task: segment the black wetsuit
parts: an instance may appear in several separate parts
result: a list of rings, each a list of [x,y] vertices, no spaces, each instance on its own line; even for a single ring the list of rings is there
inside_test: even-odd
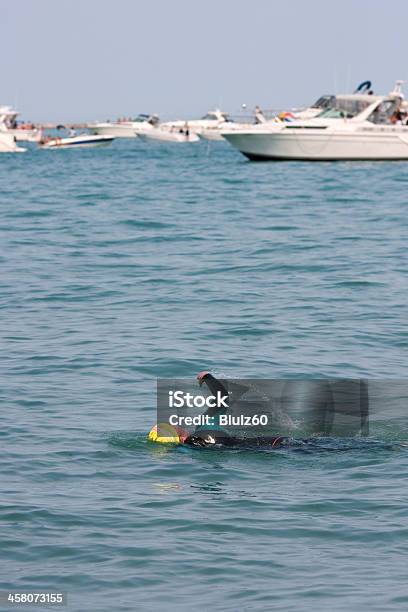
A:
[[[292,444],[289,438],[278,436],[265,437],[247,438],[239,438],[235,436],[228,436],[224,434],[218,435],[220,433],[210,430],[197,432],[185,439],[184,444],[194,447],[217,447],[240,448],[278,448],[282,446],[286,446]]]

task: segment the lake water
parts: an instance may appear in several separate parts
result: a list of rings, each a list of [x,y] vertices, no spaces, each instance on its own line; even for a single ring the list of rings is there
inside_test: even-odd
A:
[[[222,377],[300,377],[405,378],[408,340],[407,271],[408,166],[403,163],[249,163],[225,143],[178,145],[121,140],[106,148],[91,150],[30,151],[20,155],[0,156],[0,313],[1,335],[0,590],[67,591],[69,612],[188,610],[382,611],[407,609],[408,459],[403,423],[391,423],[373,439],[348,444],[337,442],[316,450],[282,449],[270,452],[192,450],[148,445],[145,434],[155,422],[156,377],[192,377],[205,368]]]

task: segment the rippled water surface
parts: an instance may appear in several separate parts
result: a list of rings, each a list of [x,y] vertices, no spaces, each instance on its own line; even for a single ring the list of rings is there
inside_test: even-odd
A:
[[[202,368],[231,377],[339,377],[405,378],[408,340],[407,279],[408,165],[401,163],[250,163],[224,143],[185,145],[144,144],[135,140],[96,150],[35,151],[0,157],[0,310],[1,338],[0,589],[68,591],[70,611],[199,610],[407,610],[408,602],[406,567],[408,526],[407,495],[408,453],[397,425],[365,443],[326,442],[320,449],[265,452],[168,449],[146,443],[145,433],[155,421],[156,377],[193,377]]]

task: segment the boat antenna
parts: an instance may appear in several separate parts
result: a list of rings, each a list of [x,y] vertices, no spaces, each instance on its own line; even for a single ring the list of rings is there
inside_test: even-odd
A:
[[[334,90],[334,94],[337,94],[337,76],[336,67],[334,67],[333,70],[333,80]]]
[[[403,97],[402,88],[403,83],[404,85],[404,81],[402,80],[397,80],[395,83],[394,89],[390,92],[390,95],[395,95],[401,97]]]
[[[344,90],[348,93],[350,91],[351,83],[351,67],[350,62],[347,67],[346,82],[346,90]]]

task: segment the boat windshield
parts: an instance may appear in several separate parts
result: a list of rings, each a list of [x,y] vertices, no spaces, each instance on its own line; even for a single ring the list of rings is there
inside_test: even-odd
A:
[[[228,122],[234,121],[227,115],[229,114],[213,111],[214,112],[209,111],[206,115],[202,117],[202,120],[223,121]]]
[[[370,102],[369,100],[363,100],[335,98],[333,105],[331,107],[327,108],[316,116],[320,118],[352,118],[359,114],[369,106]]]
[[[374,110],[369,116],[367,120],[375,124],[393,124],[398,122],[402,122],[405,114],[401,109],[401,102],[399,98],[394,98],[396,99],[391,99],[382,101]]]
[[[316,108],[325,109],[332,107],[334,104],[336,99],[334,95],[322,95],[312,106],[312,108]]]

